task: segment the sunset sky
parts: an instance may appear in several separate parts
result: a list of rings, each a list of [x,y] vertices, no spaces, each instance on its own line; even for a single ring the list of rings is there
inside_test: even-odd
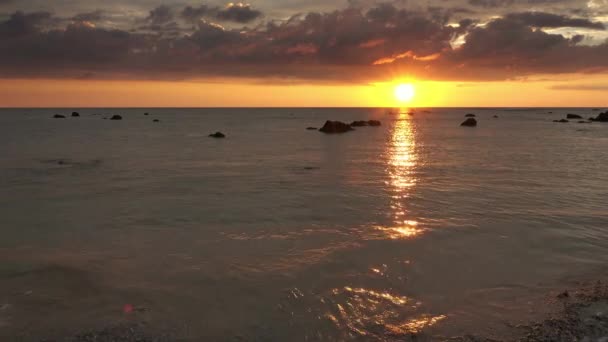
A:
[[[111,107],[134,106],[142,107],[275,106],[577,106],[608,107],[608,0],[401,0],[389,1],[343,0],[259,0],[248,3],[178,0],[0,0],[0,107],[42,107],[46,106]],[[410,102],[402,103],[395,97],[394,90],[398,84],[413,84],[416,94]]]

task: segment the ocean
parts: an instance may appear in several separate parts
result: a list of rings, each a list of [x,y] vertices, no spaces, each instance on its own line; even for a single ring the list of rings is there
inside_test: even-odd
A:
[[[0,109],[0,341],[58,340],[85,331],[123,324],[145,324],[146,329],[187,341],[274,341],[415,340],[441,340],[470,334],[503,340],[516,335],[515,326],[538,319],[560,305],[554,296],[579,281],[605,278],[608,262],[608,123],[553,123],[572,112],[589,118],[600,113],[590,108],[488,108],[372,109],[360,108],[262,109],[72,109]],[[350,121],[380,119],[382,127],[362,127],[344,134],[329,135],[305,128],[322,126],[326,120]],[[477,115],[478,127],[460,127],[466,113]],[[207,137],[218,130],[226,134],[225,140]],[[122,115],[122,121],[102,120],[116,114]],[[67,115],[65,119],[51,119],[54,114]],[[69,117],[76,110],[81,117]]]

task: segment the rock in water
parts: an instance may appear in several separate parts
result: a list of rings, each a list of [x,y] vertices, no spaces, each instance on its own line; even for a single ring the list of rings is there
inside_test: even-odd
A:
[[[567,114],[567,117],[565,118],[570,119],[582,119],[582,116],[575,114]]]
[[[215,132],[217,133],[210,134],[209,137],[216,138],[224,138],[226,137],[225,134],[224,134],[220,132]]]
[[[150,114],[146,112],[146,113],[143,114],[146,116],[148,116]]]
[[[350,125],[350,126],[355,127],[361,127],[368,126],[368,122],[366,121],[353,121]]]
[[[80,117],[80,114],[77,112],[72,112],[71,116],[74,117]]]
[[[318,130],[318,128],[314,127],[308,127],[305,129],[310,130]]]
[[[122,120],[122,116],[118,115],[114,115],[109,119],[112,120]]]
[[[56,114],[52,117],[58,119],[62,119],[66,117],[64,115]]]
[[[329,119],[319,131],[329,134],[342,133],[348,132],[353,130],[353,128],[348,124],[338,121],[329,121]]]
[[[160,120],[158,119],[154,119],[153,122],[160,122]]]
[[[369,126],[376,127],[381,126],[381,122],[377,120],[370,120],[367,122]]]
[[[499,118],[498,115],[494,115],[493,118]]]
[[[562,119],[560,120],[553,120],[553,122],[562,123],[568,123],[569,121],[570,120]]]
[[[608,122],[608,110],[607,112],[601,113],[595,118],[594,117],[593,121],[604,122]]]
[[[477,125],[477,120],[474,119],[474,118],[470,118],[466,120],[461,124],[461,126],[468,127],[476,127]]]
[[[476,117],[476,115],[471,113],[467,114],[464,116],[468,118],[472,118]]]

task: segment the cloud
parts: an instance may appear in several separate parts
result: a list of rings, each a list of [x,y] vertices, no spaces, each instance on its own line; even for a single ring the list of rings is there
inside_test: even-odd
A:
[[[247,23],[259,18],[262,14],[260,11],[252,9],[249,4],[237,3],[230,3],[226,8],[222,9],[217,12],[216,16],[219,20],[228,21],[232,21],[240,23]]]
[[[575,27],[599,30],[605,30],[605,26],[600,22],[593,22],[587,19],[577,18],[570,18],[563,15],[558,15],[549,13],[537,12],[525,12],[521,13],[513,13],[506,16],[508,20],[520,21],[524,25],[543,28]]]
[[[184,20],[190,23],[194,23],[199,21],[214,10],[206,5],[202,5],[198,7],[187,6],[183,9],[180,15]]]
[[[100,10],[95,10],[97,11],[82,13],[78,14],[71,18],[75,21],[90,22],[96,22],[102,20],[104,12]]]
[[[7,38],[24,35],[38,31],[42,25],[49,22],[52,16],[49,12],[35,12],[27,14],[19,11],[11,15],[7,21],[0,23],[0,37],[5,37]]]
[[[555,85],[550,87],[550,89],[557,90],[568,90],[591,91],[607,91],[608,89],[608,84],[569,84],[565,85]]]
[[[141,17],[147,26],[119,30],[90,25],[88,21],[106,16],[105,12],[86,12],[73,17],[82,19],[64,23],[59,27],[54,22],[58,19],[46,12],[25,13],[17,11],[0,24],[0,77],[78,77],[84,74],[112,78],[196,79],[211,77],[283,77],[293,79],[340,82],[367,82],[405,74],[424,79],[465,80],[507,79],[534,74],[574,72],[608,72],[608,42],[593,46],[580,44],[584,36],[576,34],[566,37],[560,34],[545,32],[543,28],[570,27],[601,30],[595,21],[539,12],[519,12],[506,14],[481,26],[476,19],[464,18],[457,21],[450,19],[449,11],[412,10],[389,4],[382,4],[366,9],[351,7],[329,12],[299,14],[282,21],[268,20],[252,28],[238,26],[243,21],[254,20],[231,16],[225,27],[213,21],[223,9],[205,6],[180,8],[160,6]],[[462,44],[457,47],[450,45],[456,38],[463,39]]]
[[[152,25],[163,25],[168,23],[172,21],[174,17],[173,11],[170,7],[165,5],[162,5],[152,10],[151,10],[146,20],[146,21]]]

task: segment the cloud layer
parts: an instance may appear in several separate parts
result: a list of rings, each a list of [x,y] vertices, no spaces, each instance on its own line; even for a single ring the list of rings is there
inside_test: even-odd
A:
[[[278,18],[249,4],[237,3],[225,5],[202,3],[187,5],[163,4],[136,15],[124,17],[104,8],[64,15],[43,11],[14,11],[0,20],[0,77],[111,78],[164,79],[196,79],[212,77],[251,77],[258,78],[283,77],[293,79],[340,82],[365,82],[409,75],[421,78],[452,80],[506,79],[541,73],[604,72],[608,71],[608,43],[602,38],[606,33],[604,23],[598,20],[608,4],[599,0],[591,1],[575,17],[561,12],[569,2],[557,0],[479,0],[455,1],[451,7],[429,6],[424,8],[408,7],[400,1],[379,4],[353,0],[345,8],[320,12],[311,11]],[[542,6],[547,11],[531,11],[529,6]]]

